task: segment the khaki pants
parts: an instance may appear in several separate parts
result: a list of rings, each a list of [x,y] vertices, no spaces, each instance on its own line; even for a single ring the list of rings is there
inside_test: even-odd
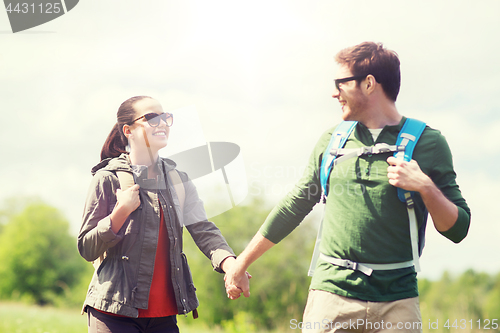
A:
[[[422,332],[422,324],[418,297],[405,299],[389,302],[372,302],[349,298],[328,292],[319,290],[311,290],[309,293],[307,303],[301,328],[303,333],[344,332],[375,333],[373,332],[394,332],[417,333]]]

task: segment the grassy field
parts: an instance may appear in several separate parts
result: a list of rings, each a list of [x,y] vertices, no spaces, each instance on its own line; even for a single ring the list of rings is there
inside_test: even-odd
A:
[[[0,303],[0,333],[86,333],[87,329],[86,316],[82,316],[77,309],[59,309],[48,307],[42,307],[26,305],[18,303],[6,303]]]
[[[0,333],[87,333],[87,319],[86,315],[81,315],[79,309],[63,309],[51,307],[42,307],[18,303],[0,302]],[[197,324],[186,325],[188,319],[192,324],[192,319],[179,316],[178,321],[181,333],[215,333],[232,332],[243,333],[248,331],[244,329],[237,329],[223,330],[219,328],[210,328]]]

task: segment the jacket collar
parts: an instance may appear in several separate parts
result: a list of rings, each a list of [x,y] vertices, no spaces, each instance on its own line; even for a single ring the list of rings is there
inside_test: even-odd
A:
[[[131,168],[130,161],[128,154],[122,154],[118,157],[114,158],[108,158],[101,161],[91,169],[92,176],[93,175],[100,170],[117,171],[127,171],[132,172]]]
[[[144,189],[165,189],[165,174],[172,170],[176,167],[176,163],[170,159],[159,157],[153,167],[158,170],[158,182],[155,180],[148,179],[148,167],[140,165],[131,165],[130,159],[128,154],[122,154],[118,157],[114,158],[110,158],[103,160],[93,167],[91,171],[93,175],[100,170],[113,171],[124,171],[132,173],[134,177],[134,182]]]

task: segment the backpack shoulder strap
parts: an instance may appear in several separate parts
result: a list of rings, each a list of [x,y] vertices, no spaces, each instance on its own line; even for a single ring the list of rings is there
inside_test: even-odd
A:
[[[343,121],[336,128],[332,135],[329,143],[323,155],[320,171],[320,181],[322,188],[322,199],[323,203],[326,203],[326,197],[328,189],[327,185],[334,161],[338,155],[330,153],[332,149],[338,149],[343,148],[348,138],[354,129],[357,123],[356,121]],[[308,276],[313,276],[317,261],[320,254],[319,249],[320,247],[324,212],[318,230],[316,241],[308,273]]]
[[[121,190],[125,190],[133,186],[135,183],[132,173],[125,171],[116,171],[116,174],[119,180]]]
[[[421,252],[421,248],[423,247],[424,237],[419,237],[418,223],[416,217],[413,198],[413,192],[407,191],[401,188],[397,188],[398,197],[401,201],[406,203],[409,219],[410,238],[411,242],[412,250],[413,263],[416,273],[420,271],[419,257]],[[415,119],[408,118],[405,122],[398,136],[396,144],[397,145],[405,146],[405,150],[397,152],[393,155],[397,158],[403,159],[408,162],[411,161],[414,149],[420,137],[426,126],[425,123]]]
[[[127,189],[133,186],[135,183],[132,173],[125,171],[116,171],[116,174],[118,178],[120,184],[120,188],[122,191]],[[107,252],[104,252],[100,257],[93,261],[93,265],[95,269],[96,271],[100,265],[107,255]]]
[[[388,270],[399,269],[405,267],[414,266],[416,272],[420,272],[419,255],[423,246],[424,237],[419,237],[419,233],[413,200],[410,192],[398,188],[398,196],[402,202],[406,202],[409,218],[410,237],[412,250],[412,260],[406,262],[390,264],[361,264],[373,270]],[[329,144],[323,156],[320,173],[321,183],[323,190],[323,199],[326,192],[326,186],[332,167],[337,156],[331,149],[342,149],[357,122],[351,122],[352,128],[343,125],[350,122],[344,122],[339,125],[333,134]],[[413,151],[420,137],[426,126],[426,124],[418,120],[408,118],[402,128],[397,138],[396,147],[401,146],[405,147],[404,151],[397,150],[394,155],[396,158],[400,158],[406,161],[411,161]],[[321,232],[323,220],[321,221],[308,275],[312,277],[318,258],[322,255],[319,251],[319,245],[321,241]],[[338,259],[332,258],[336,260],[335,265],[354,269],[346,265],[342,259],[340,265]],[[425,231],[425,217],[422,231]],[[351,262],[350,264],[360,264]]]
[[[168,172],[168,173],[172,182],[178,198],[180,204],[181,210],[182,212],[184,208],[185,196],[185,190],[184,185],[177,170],[174,169]]]
[[[185,198],[185,189],[182,181],[178,172],[175,169],[168,172],[173,183],[173,185],[179,199],[181,210],[183,210]],[[130,172],[122,171],[117,171],[116,173],[120,183],[120,189],[124,190],[129,188],[135,184],[133,176]]]
[[[333,149],[343,148],[348,138],[356,126],[357,121],[344,121],[339,124],[335,130],[332,135],[329,143],[323,155],[320,170],[320,180],[323,196],[323,202],[328,194],[328,181],[336,155],[333,155],[329,152]]]
[[[405,146],[405,151],[394,152],[394,157],[398,158],[403,159],[408,162],[411,161],[413,152],[416,145],[420,137],[426,126],[426,123],[412,118],[408,118],[405,122],[397,138],[396,145]],[[398,196],[401,201],[404,202],[406,201],[405,192],[409,192],[398,187]]]

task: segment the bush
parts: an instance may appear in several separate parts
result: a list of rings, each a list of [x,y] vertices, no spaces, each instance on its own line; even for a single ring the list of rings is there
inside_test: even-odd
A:
[[[307,274],[315,240],[316,232],[311,223],[304,222],[296,230],[266,253],[249,268],[249,272],[253,277],[250,281],[250,289],[251,295],[248,299],[242,296],[236,300],[229,300],[226,295],[224,284],[223,275],[211,272],[210,263],[197,248],[187,231],[184,236],[185,251],[187,255],[200,302],[199,312],[201,320],[206,322],[210,326],[219,325],[234,332],[253,331],[253,327],[269,329],[283,328],[294,318],[301,318],[306,301],[310,279]],[[254,200],[251,204],[244,206],[237,206],[213,219],[232,248],[237,255],[242,252],[265,220],[271,209],[265,206],[261,200]]]
[[[80,276],[85,269],[85,262],[80,258],[76,249],[75,240],[69,233],[69,223],[55,208],[40,201],[29,203],[21,212],[10,216],[0,235],[0,297],[7,298],[30,300],[40,304],[54,303],[57,297],[69,294],[72,287],[80,281]]]
[[[458,326],[465,326],[474,333],[479,327],[478,320],[484,325],[489,324],[490,329],[496,330],[500,316],[500,308],[499,304],[500,290],[500,274],[492,276],[469,269],[460,275],[452,277],[449,273],[445,272],[439,281],[430,281],[426,279],[419,279],[420,306],[424,327],[424,332],[449,332],[447,321],[452,328],[454,323],[459,323]],[[430,323],[437,322],[441,323],[437,330],[430,330]],[[493,322],[494,318],[496,323]]]

